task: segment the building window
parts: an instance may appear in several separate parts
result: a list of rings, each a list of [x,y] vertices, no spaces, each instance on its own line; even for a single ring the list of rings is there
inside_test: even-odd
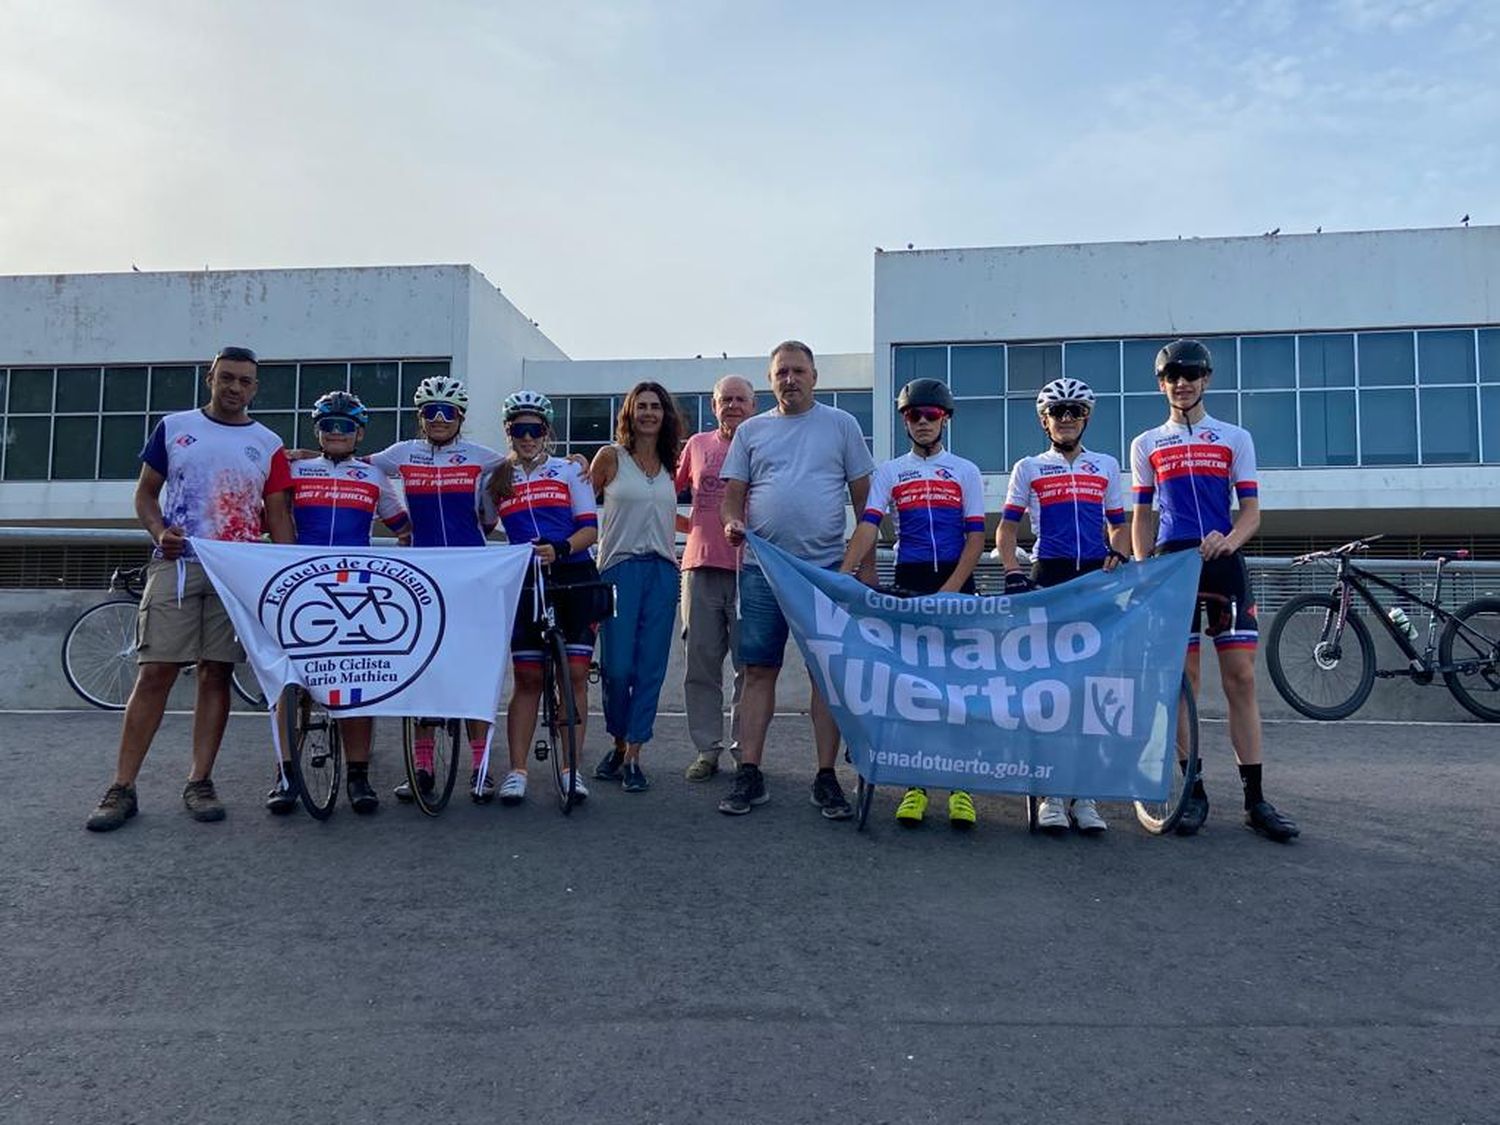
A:
[[[1240,341],[1240,389],[1253,390],[1280,388],[1292,388],[1296,386],[1296,357],[1295,338],[1291,335],[1242,337]],[[1222,386],[1216,364],[1213,382],[1216,387]]]
[[[1488,388],[1500,383],[1500,326],[1200,337],[1213,354],[1214,374],[1203,403],[1213,418],[1247,427],[1255,438],[1259,465],[1268,468],[1500,463],[1500,391]],[[1164,422],[1167,412],[1153,377],[1155,357],[1167,338],[1139,338],[942,346],[929,343],[893,347],[893,371],[923,371],[952,385],[961,407],[950,438],[954,451],[985,466],[1008,465],[1042,447],[1034,418],[1034,387],[1054,372],[1059,355],[1064,374],[1088,382],[1098,399],[1085,439],[1088,447],[1126,461],[1133,437]],[[991,386],[996,366],[1004,373],[1003,418],[1000,395],[964,395]],[[896,450],[905,449],[905,436],[898,418],[892,428]],[[966,410],[974,420],[966,426],[961,419]]]
[[[0,369],[0,406],[5,407],[0,477],[6,480],[133,480],[139,475],[139,456],[152,427],[166,414],[207,404],[206,364],[176,364]],[[362,448],[375,451],[397,441],[403,415],[410,420],[410,391],[422,377],[450,372],[449,360],[270,362],[259,365],[259,388],[251,413],[290,446],[316,447],[308,412],[318,397],[330,390],[354,390],[372,412]]]
[[[1360,387],[1410,385],[1415,382],[1415,370],[1412,332],[1367,332],[1358,335],[1358,377]]]

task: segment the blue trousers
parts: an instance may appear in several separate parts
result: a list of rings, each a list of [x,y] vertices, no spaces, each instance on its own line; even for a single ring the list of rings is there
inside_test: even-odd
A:
[[[616,587],[616,616],[603,622],[601,630],[601,661],[604,713],[608,734],[631,743],[644,743],[652,739],[654,722],[669,659],[680,589],[677,565],[656,555],[622,560],[609,566],[599,577]]]

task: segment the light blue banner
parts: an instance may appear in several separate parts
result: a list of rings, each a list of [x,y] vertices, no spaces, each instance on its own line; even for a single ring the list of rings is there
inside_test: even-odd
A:
[[[1185,551],[1018,596],[937,595],[902,600],[873,590],[853,578],[808,565],[752,534],[747,536],[817,684],[828,701],[861,776],[873,784],[1117,799],[1162,800],[1175,765],[1175,719],[1201,564],[1197,552]]]

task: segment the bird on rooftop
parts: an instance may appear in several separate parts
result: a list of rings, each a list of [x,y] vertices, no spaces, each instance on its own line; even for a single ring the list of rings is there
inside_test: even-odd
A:
[[[1466,213],[1460,221],[1466,228],[1469,224],[1470,220],[1470,215]]]
[[[906,249],[910,251],[910,250],[914,249],[914,244],[909,241],[906,245]]]
[[[876,254],[882,254],[885,252],[882,247],[876,246],[874,249]]]
[[[132,263],[131,270],[132,268],[132,272],[141,272],[138,266]]]
[[[725,352],[721,352],[721,358],[723,359],[727,359],[727,351]]]
[[[1268,237],[1274,237],[1278,236],[1281,228],[1277,227],[1268,232]]]
[[[1322,233],[1322,229],[1320,225],[1315,228],[1315,233],[1320,234]]]

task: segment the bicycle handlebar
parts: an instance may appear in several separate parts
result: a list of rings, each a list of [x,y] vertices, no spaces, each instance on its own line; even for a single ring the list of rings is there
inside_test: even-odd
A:
[[[1291,565],[1298,566],[1322,559],[1348,556],[1358,552],[1368,550],[1369,545],[1384,538],[1384,534],[1378,534],[1349,542],[1335,548],[1313,552],[1299,556],[1293,559]]]

